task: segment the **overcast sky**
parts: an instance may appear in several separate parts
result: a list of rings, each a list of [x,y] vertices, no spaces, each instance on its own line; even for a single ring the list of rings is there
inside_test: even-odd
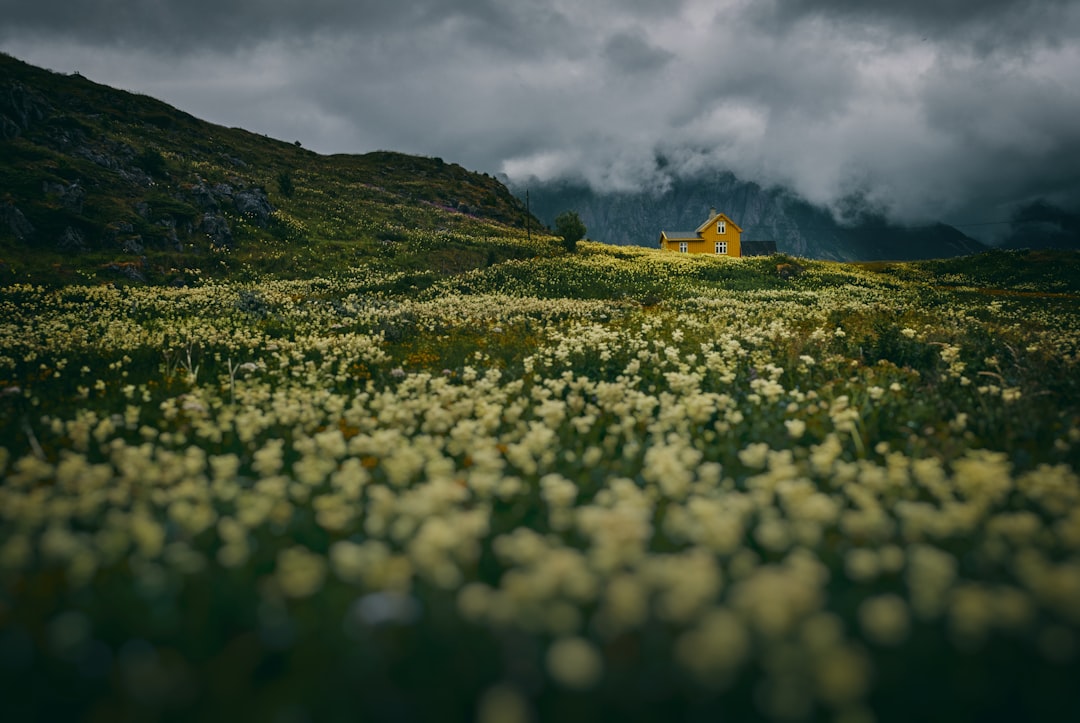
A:
[[[1077,209],[1080,200],[1080,1],[1065,0],[0,0],[0,49],[34,64],[154,96],[206,120],[259,132],[325,153],[393,150],[442,157],[478,171],[545,178],[581,177],[600,189],[661,189],[672,174],[719,167],[764,184],[784,183],[811,201],[830,204],[859,191],[900,220],[986,221],[1006,217],[1013,204],[1040,197]]]

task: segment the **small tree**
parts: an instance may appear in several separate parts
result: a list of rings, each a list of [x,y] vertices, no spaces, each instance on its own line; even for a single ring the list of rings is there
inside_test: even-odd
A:
[[[572,211],[566,211],[558,216],[555,220],[555,233],[563,239],[563,244],[568,252],[573,253],[577,251],[577,243],[585,236],[586,228],[576,212]]]

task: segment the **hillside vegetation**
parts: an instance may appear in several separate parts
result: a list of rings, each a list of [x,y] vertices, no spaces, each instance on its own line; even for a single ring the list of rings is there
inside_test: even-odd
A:
[[[0,280],[45,282],[131,279],[156,283],[189,282],[194,272],[219,276],[268,272],[283,276],[312,275],[351,265],[428,269],[442,275],[508,259],[549,253],[553,246],[542,239],[530,245],[527,223],[535,233],[541,226],[497,180],[444,161],[387,152],[326,156],[242,130],[208,124],[156,100],[95,84],[84,77],[54,74],[0,54]]]

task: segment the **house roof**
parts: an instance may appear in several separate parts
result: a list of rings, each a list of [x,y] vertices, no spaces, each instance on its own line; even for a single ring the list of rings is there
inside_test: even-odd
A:
[[[741,233],[742,229],[736,224],[725,213],[715,213],[694,231],[661,231],[661,235],[668,240],[673,240],[677,241],[686,240],[700,240],[704,231],[712,224],[722,219],[736,231]]]
[[[662,231],[661,234],[670,240],[698,240],[700,237],[696,231]]]

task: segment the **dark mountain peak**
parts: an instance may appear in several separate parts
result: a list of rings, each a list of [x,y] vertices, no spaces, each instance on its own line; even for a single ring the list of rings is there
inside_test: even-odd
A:
[[[1080,213],[1073,212],[1052,203],[1044,199],[1039,199],[1017,209],[1010,220],[1009,232],[1001,246],[1005,248],[1048,248],[1080,250]]]

